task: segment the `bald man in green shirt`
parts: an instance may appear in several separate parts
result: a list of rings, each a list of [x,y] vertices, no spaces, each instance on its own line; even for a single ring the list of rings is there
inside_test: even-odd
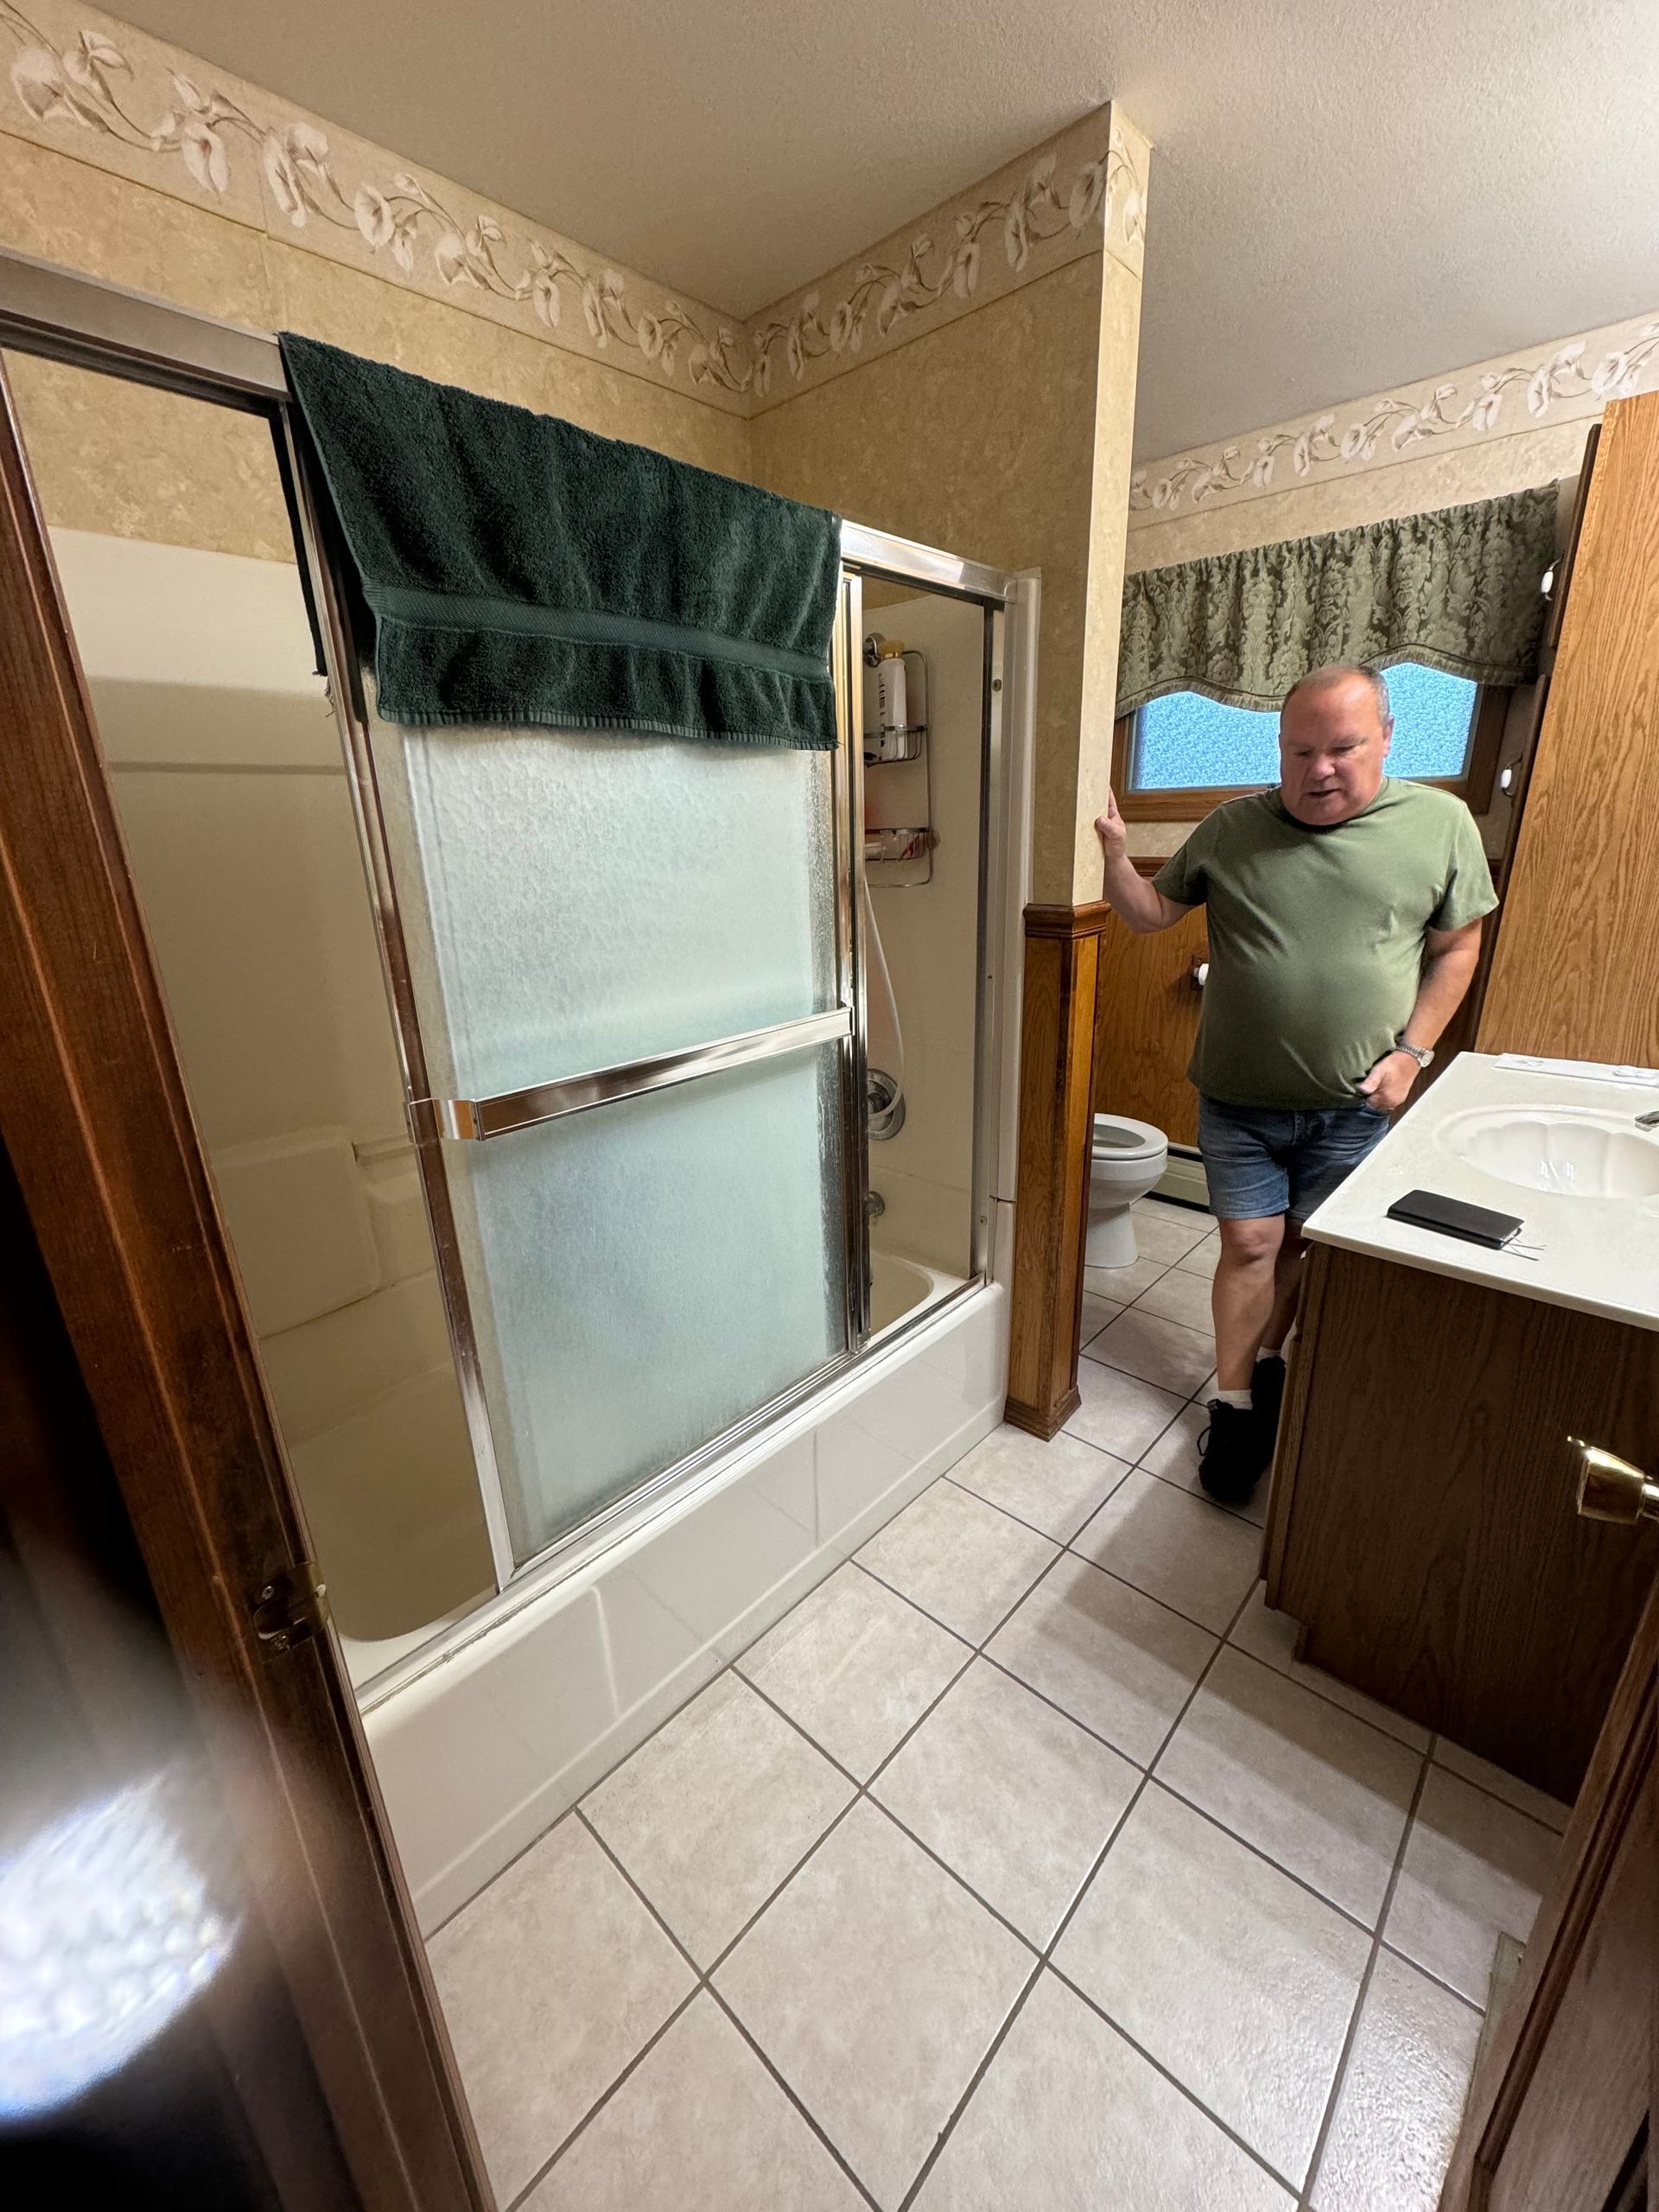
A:
[[[1199,1458],[1202,1485],[1221,1503],[1243,1503],[1270,1461],[1284,1382],[1283,1344],[1294,1316],[1305,1219],[1382,1137],[1470,984],[1478,959],[1483,917],[1497,904],[1480,838],[1466,805],[1449,792],[1385,774],[1392,725],[1384,680],[1369,669],[1344,664],[1315,671],[1292,687],[1281,710],[1279,787],[1218,805],[1150,881],[1135,870],[1115,798],[1096,824],[1105,857],[1104,898],[1137,933],[1170,927],[1201,902],[1206,906],[1210,969],[1191,1077],[1200,1092],[1199,1145],[1222,1245],[1212,1294],[1218,1377]]]

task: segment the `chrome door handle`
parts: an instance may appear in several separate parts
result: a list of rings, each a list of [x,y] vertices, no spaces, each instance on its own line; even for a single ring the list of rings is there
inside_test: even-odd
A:
[[[1577,1490],[1577,1511],[1585,1517],[1631,1526],[1645,1518],[1659,1518],[1659,1485],[1647,1479],[1644,1470],[1604,1449],[1574,1438],[1569,1440],[1580,1458]]]

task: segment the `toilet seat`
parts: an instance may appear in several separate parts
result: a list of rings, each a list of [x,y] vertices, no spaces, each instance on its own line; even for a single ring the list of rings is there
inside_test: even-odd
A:
[[[1156,1157],[1166,1150],[1166,1134],[1153,1126],[1127,1116],[1097,1114],[1094,1116],[1091,1150],[1093,1156],[1124,1166]]]

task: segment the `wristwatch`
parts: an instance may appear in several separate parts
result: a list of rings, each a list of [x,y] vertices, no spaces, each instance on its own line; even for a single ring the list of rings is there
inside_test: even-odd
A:
[[[1435,1056],[1433,1049],[1417,1046],[1402,1037],[1396,1039],[1394,1050],[1403,1052],[1414,1058],[1421,1070],[1427,1070],[1432,1063]]]

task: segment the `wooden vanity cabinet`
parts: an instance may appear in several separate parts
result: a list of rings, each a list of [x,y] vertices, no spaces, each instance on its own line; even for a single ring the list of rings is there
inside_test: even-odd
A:
[[[1659,1561],[1659,1524],[1628,1528],[1582,1519],[1576,1511],[1575,1434],[1650,1468],[1659,1464],[1659,1334],[1325,1244],[1311,1246],[1263,1541],[1268,1602],[1301,1624],[1300,1656],[1564,1801],[1575,1797]]]

